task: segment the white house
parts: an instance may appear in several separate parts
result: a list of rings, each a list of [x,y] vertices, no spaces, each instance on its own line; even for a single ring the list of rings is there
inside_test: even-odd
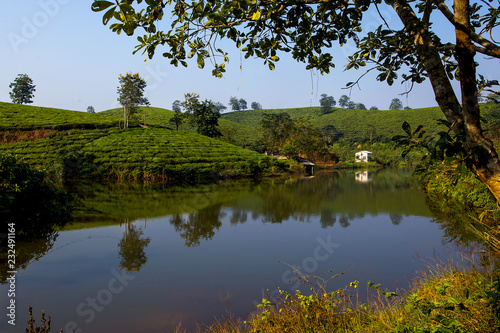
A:
[[[360,172],[357,172],[355,173],[355,177],[356,181],[361,182],[368,182],[372,181],[372,173],[368,171],[364,171]]]
[[[366,151],[361,151],[356,153],[355,154],[355,162],[368,162],[372,160],[372,152]]]

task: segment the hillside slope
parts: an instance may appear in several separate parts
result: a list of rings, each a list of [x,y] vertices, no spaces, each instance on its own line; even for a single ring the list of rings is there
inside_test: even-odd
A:
[[[22,105],[9,105],[3,102],[5,113],[2,119],[9,119],[1,124],[0,136],[14,131],[20,139],[24,130],[43,129],[50,128],[54,130],[42,138],[35,140],[21,140],[17,142],[0,145],[0,153],[14,154],[31,164],[43,166],[58,174],[69,177],[90,177],[120,179],[158,179],[168,181],[194,181],[223,178],[250,177],[282,171],[287,168],[287,163],[231,144],[189,132],[172,130],[168,128],[131,128],[124,130],[118,129],[118,118],[101,114],[92,114],[74,111],[40,108]]]
[[[320,129],[328,125],[333,125],[336,129],[344,134],[344,138],[348,139],[365,137],[369,128],[373,126],[375,132],[378,137],[389,138],[397,134],[403,134],[402,128],[402,124],[405,120],[415,127],[421,124],[426,128],[436,132],[437,126],[436,120],[445,118],[439,108],[433,108],[402,110],[358,110],[334,108],[332,113],[326,114],[322,114],[320,107],[307,107],[305,108],[279,109],[259,110],[251,110],[226,113],[223,115],[223,119],[246,124],[250,126],[258,126],[261,118],[261,115],[265,113],[273,113],[286,112],[293,118],[303,117],[308,119]]]
[[[219,126],[224,136],[221,140],[245,147],[251,146],[255,142],[256,138],[255,128],[244,123],[240,123],[225,119],[222,117],[219,121]],[[174,111],[166,109],[154,107],[140,107],[136,117],[140,124],[144,124],[144,113],[145,115],[145,123],[149,126],[160,126],[175,129],[175,126],[169,123],[169,119],[174,115]],[[103,115],[119,117],[123,117],[123,108],[116,108],[100,112]],[[178,129],[182,131],[195,132],[196,130],[194,127],[184,122]]]
[[[94,114],[83,112],[41,107],[0,102],[0,131],[22,131],[40,129],[54,129],[59,130],[77,128],[88,128],[92,129],[99,128],[106,128],[118,126],[119,118],[102,114]]]

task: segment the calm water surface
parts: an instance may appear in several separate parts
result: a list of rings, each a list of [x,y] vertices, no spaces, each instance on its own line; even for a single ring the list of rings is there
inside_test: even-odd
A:
[[[234,183],[193,187],[154,188],[134,185],[74,184],[70,187],[79,197],[79,206],[74,223],[58,234],[57,238],[28,245],[17,244],[18,252],[23,252],[25,263],[16,276],[17,326],[7,325],[5,317],[8,287],[5,283],[0,286],[0,297],[2,308],[1,332],[22,332],[26,326],[28,305],[32,305],[38,324],[42,308],[52,317],[52,330],[91,332],[171,332],[180,322],[185,329],[193,329],[196,323],[211,323],[217,318],[231,314],[243,318],[252,312],[264,294],[275,292],[277,287],[289,291],[302,287],[295,281],[291,268],[278,260],[292,265],[305,274],[320,274],[329,270],[345,274],[328,284],[331,289],[343,287],[353,280],[359,280],[363,287],[369,279],[392,290],[396,287],[405,288],[417,270],[423,267],[421,258],[446,257],[455,248],[443,240],[443,231],[433,218],[409,171],[387,169],[361,172],[322,173],[313,178],[282,181],[272,180],[259,183]]]

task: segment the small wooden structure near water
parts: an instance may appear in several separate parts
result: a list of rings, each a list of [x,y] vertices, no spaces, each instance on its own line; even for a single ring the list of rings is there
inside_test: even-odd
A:
[[[297,161],[298,163],[304,166],[305,172],[308,175],[312,175],[314,174],[314,170],[315,164],[312,162],[306,159],[299,157],[298,156]]]

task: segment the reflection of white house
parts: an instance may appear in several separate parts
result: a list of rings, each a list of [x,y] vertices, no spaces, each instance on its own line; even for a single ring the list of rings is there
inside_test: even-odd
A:
[[[372,152],[366,151],[362,151],[355,153],[355,162],[367,162],[371,161],[372,157]]]
[[[355,175],[356,181],[361,182],[368,182],[372,180],[372,173],[367,171],[362,171],[364,172],[356,172]]]

